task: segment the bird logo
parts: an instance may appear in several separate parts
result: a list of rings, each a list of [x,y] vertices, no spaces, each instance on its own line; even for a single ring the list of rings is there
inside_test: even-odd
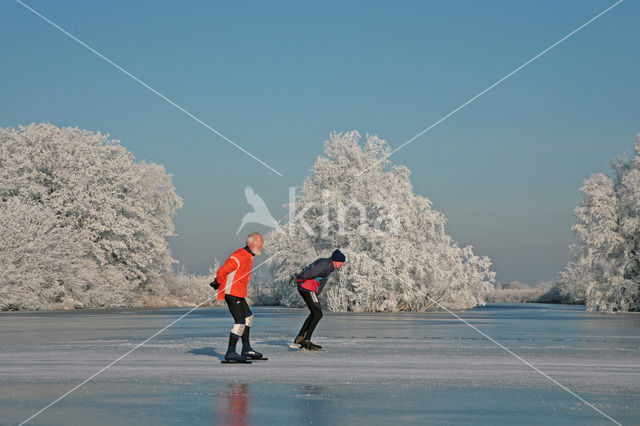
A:
[[[252,187],[248,186],[244,190],[247,203],[253,207],[253,211],[248,213],[243,217],[239,228],[236,233],[236,236],[247,223],[257,223],[268,227],[275,228],[279,226],[276,220],[274,219],[262,198],[254,191]]]

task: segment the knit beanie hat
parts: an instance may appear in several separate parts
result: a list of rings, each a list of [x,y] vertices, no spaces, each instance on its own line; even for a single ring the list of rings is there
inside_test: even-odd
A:
[[[338,249],[336,249],[332,254],[330,259],[333,261],[338,262],[345,262],[346,258],[344,254]]]

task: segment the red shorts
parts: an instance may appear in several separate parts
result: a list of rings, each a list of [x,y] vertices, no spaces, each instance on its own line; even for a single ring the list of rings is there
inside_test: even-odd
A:
[[[301,280],[296,279],[301,288],[317,293],[318,292],[318,288],[320,284],[315,279]]]

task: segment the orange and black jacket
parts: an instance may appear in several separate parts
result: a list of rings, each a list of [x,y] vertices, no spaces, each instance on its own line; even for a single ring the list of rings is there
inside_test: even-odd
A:
[[[217,296],[218,300],[223,300],[225,295],[229,294],[238,297],[245,298],[247,294],[247,287],[253,267],[253,259],[254,255],[251,251],[247,246],[232,253],[222,266],[217,270],[216,281],[220,284]]]

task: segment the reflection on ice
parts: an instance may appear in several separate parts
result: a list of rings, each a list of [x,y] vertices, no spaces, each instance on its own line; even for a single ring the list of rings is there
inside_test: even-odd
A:
[[[251,424],[249,420],[250,416],[249,407],[250,400],[249,395],[249,383],[230,383],[227,389],[218,394],[215,403],[216,408],[215,413],[215,418],[220,425],[229,426],[245,426]]]
[[[298,402],[297,400],[298,409],[302,416],[302,421],[306,424],[329,424],[327,416],[328,407],[327,403],[328,399],[322,386],[304,384],[298,389]]]

